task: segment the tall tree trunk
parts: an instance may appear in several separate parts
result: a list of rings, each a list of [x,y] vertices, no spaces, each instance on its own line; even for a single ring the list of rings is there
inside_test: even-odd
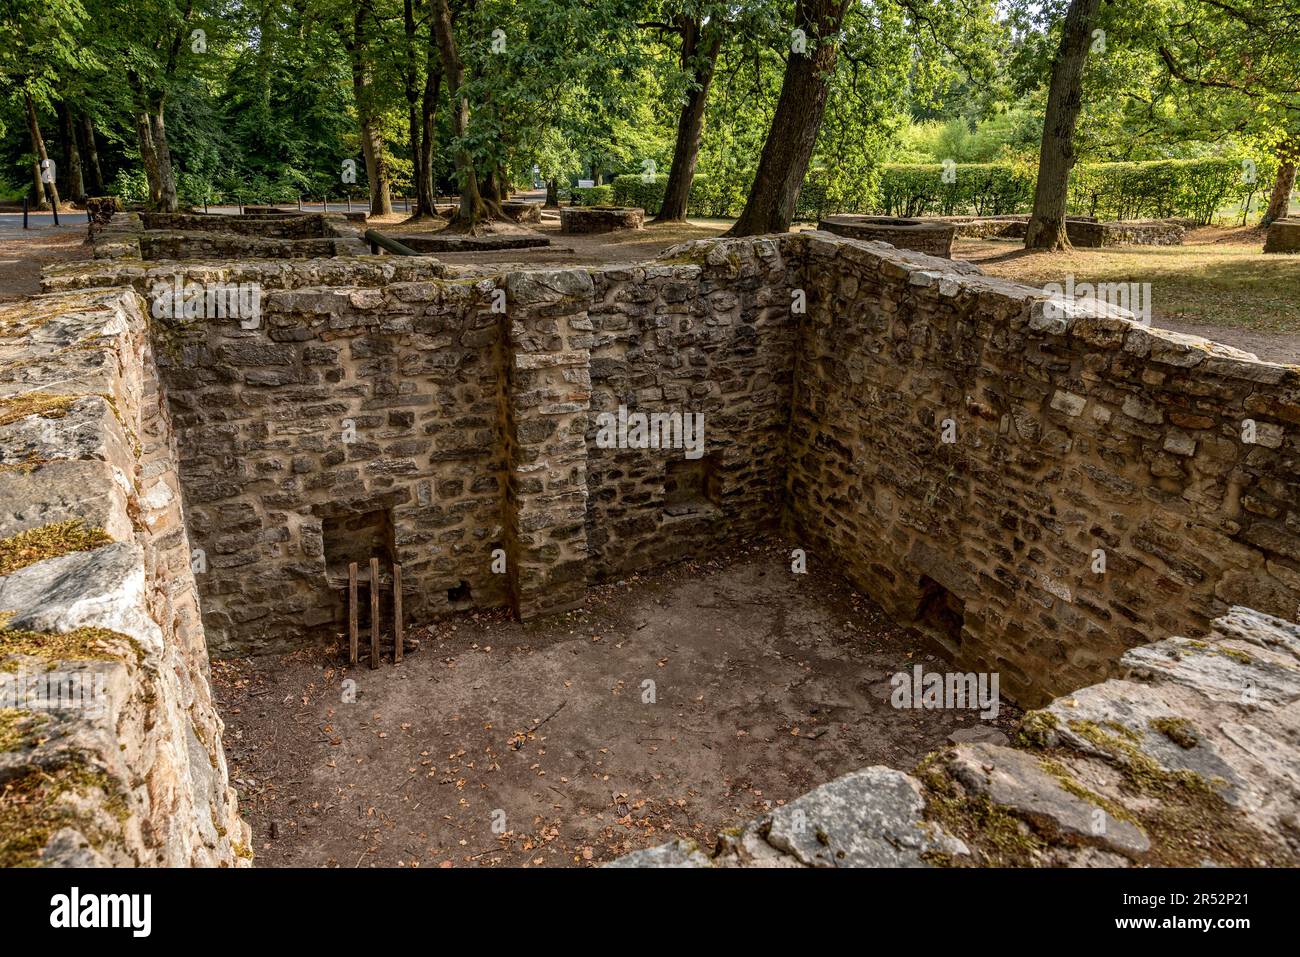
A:
[[[493,216],[481,193],[472,156],[462,143],[469,130],[470,104],[462,92],[464,81],[464,65],[458,53],[451,16],[447,0],[430,0],[435,5],[431,12],[444,73],[453,107],[453,135],[458,142],[455,159],[461,194],[459,210],[455,224],[458,229],[474,230],[479,223]]]
[[[53,171],[55,174],[48,183],[44,174],[45,163],[49,159],[44,140],[40,130],[39,121],[34,100],[30,93],[25,91],[24,95],[30,136],[34,157],[34,185],[38,207],[43,208],[47,202],[57,209],[60,199],[57,184],[57,168]]]
[[[369,187],[371,215],[388,215],[393,212],[389,171],[383,153],[382,137],[372,112],[370,71],[365,59],[365,20],[371,13],[370,2],[359,4],[354,15],[352,39],[344,44],[350,53],[354,93],[361,142]]]
[[[682,34],[681,67],[688,77],[689,87],[679,115],[674,152],[661,207],[655,222],[683,221],[687,214],[689,197],[697,162],[709,89],[715,72],[716,62],[722,39],[721,27],[706,28],[702,37],[700,24],[693,17],[683,16],[678,19]]]
[[[81,113],[80,118],[86,187],[90,195],[103,196],[105,192],[105,185],[97,147],[95,126],[92,118],[89,114]]]
[[[403,0],[403,17],[406,46],[405,51],[404,92],[408,109],[408,135],[415,200],[415,205],[411,215],[411,220],[434,215],[431,191],[431,182],[424,177],[426,113],[430,77],[426,77],[422,96],[419,73],[419,60],[416,33],[416,0]]]
[[[438,57],[434,27],[430,24],[430,40],[426,57],[426,74],[421,106],[422,124],[422,137],[419,161],[417,188],[422,190],[429,215],[436,215],[436,191],[433,179],[433,160],[437,110],[441,92],[442,70]]]
[[[779,99],[744,210],[728,235],[743,236],[787,231],[792,221],[802,183],[815,146],[826,104],[830,80],[837,56],[836,38],[847,7],[847,0],[796,0],[794,24],[806,34],[808,48],[806,53],[791,52],[788,57]]]
[[[157,154],[153,146],[152,129],[149,114],[143,110],[134,115],[140,155],[146,177],[149,195],[146,204],[149,209],[158,209],[162,195],[160,175]]]
[[[1066,231],[1066,215],[1069,175],[1075,162],[1074,135],[1082,100],[1082,80],[1094,22],[1102,0],[1072,0],[1063,21],[1061,40],[1053,66],[1044,121],[1034,201],[1025,243],[1027,249],[1062,250],[1071,248]]]
[[[61,101],[56,107],[60,126],[60,137],[66,172],[67,192],[71,199],[81,203],[86,197],[81,159],[74,127],[72,110],[65,102]]]
[[[1260,225],[1267,226],[1278,219],[1286,218],[1289,211],[1291,195],[1295,185],[1297,173],[1295,151],[1300,148],[1300,142],[1291,145],[1289,153],[1282,155],[1267,209]]]
[[[154,111],[149,116],[150,130],[157,161],[160,195],[156,209],[165,212],[176,212],[179,208],[178,194],[175,177],[165,130],[163,101],[159,100]]]

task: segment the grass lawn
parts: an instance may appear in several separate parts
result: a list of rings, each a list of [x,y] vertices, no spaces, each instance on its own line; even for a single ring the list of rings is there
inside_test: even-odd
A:
[[[1066,253],[1025,252],[1019,240],[958,240],[953,257],[977,263],[986,273],[1036,286],[1063,282],[1072,273],[1076,283],[1123,282],[1150,283],[1153,320],[1170,320],[1257,332],[1300,336],[1300,256],[1262,253],[1262,233],[1252,230],[1228,230],[1212,227],[1189,232],[1186,244],[1178,247],[1132,247],[1076,250]]]

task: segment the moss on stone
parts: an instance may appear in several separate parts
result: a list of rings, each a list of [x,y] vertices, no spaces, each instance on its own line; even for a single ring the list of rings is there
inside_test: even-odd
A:
[[[72,404],[85,396],[42,393],[27,393],[22,395],[0,398],[0,428],[31,415],[39,415],[46,418],[60,418],[66,415]]]
[[[1053,758],[1047,757],[1040,759],[1039,766],[1056,780],[1068,792],[1077,797],[1105,810],[1112,818],[1130,823],[1140,827],[1140,823],[1134,815],[1123,806],[1099,795],[1087,788],[1077,781],[1066,766]]]
[[[1058,718],[1049,711],[1030,711],[1023,716],[1017,735],[1017,743],[1022,747],[1029,749],[1039,749],[1047,747],[1058,725]]]
[[[47,716],[24,709],[14,708],[0,708],[0,753],[16,750],[32,737],[48,720]]]
[[[87,526],[83,520],[72,519],[27,530],[0,541],[0,575],[8,575],[20,569],[47,559],[78,551],[88,551],[110,543],[114,540],[101,528]]]
[[[969,794],[954,781],[942,765],[940,754],[930,754],[914,772],[924,788],[926,804],[925,817],[950,834],[963,840],[979,858],[971,863],[987,866],[1034,866],[1046,844],[1028,825],[1004,808],[991,802],[986,796]],[[935,855],[926,859],[937,866],[954,865],[956,860]]]
[[[99,791],[105,798],[101,806],[121,825],[125,823],[129,815],[128,805],[119,788],[106,772],[74,758],[70,763],[54,769],[31,767],[23,774],[0,787],[0,867],[25,867],[39,864],[41,854],[55,833],[64,828],[73,828],[79,831],[96,847],[118,836],[105,830],[99,818],[78,807],[65,797]]]
[[[1069,721],[1069,729],[1112,757],[1121,774],[1123,787],[1141,798],[1133,811],[1136,821],[1150,837],[1152,862],[1165,866],[1200,867],[1208,863],[1223,866],[1281,866],[1288,862],[1287,854],[1251,825],[1245,814],[1227,803],[1220,790],[1227,784],[1220,778],[1208,779],[1192,770],[1167,770],[1124,737],[1112,734],[1091,721]]]
[[[16,671],[17,665],[11,659],[15,656],[30,656],[49,662],[85,660],[123,660],[133,655],[138,663],[143,664],[145,653],[143,647],[135,639],[110,629],[87,627],[63,633],[25,631],[0,627],[0,671]]]
[[[1186,718],[1172,716],[1153,719],[1148,723],[1153,729],[1163,734],[1172,741],[1181,747],[1187,749],[1195,747],[1200,739],[1193,725]]]

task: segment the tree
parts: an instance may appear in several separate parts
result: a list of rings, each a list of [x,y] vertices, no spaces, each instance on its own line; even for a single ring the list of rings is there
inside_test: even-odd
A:
[[[1059,250],[1070,248],[1065,226],[1069,176],[1077,158],[1074,141],[1075,128],[1082,103],[1083,71],[1090,47],[1094,41],[1091,34],[1102,0],[1072,0],[1062,22],[1060,42],[1052,69],[1045,114],[1034,200],[1025,243],[1027,249]]]
[[[685,220],[699,152],[707,100],[725,33],[726,6],[717,4],[687,4],[664,21],[648,24],[659,29],[662,34],[672,34],[680,37],[680,66],[685,82],[677,124],[672,161],[665,186],[663,201],[656,223]]]
[[[843,20],[848,0],[796,0],[791,45],[779,98],[744,210],[728,235],[741,236],[787,231],[792,221],[800,188],[816,143],[837,53],[836,38]]]

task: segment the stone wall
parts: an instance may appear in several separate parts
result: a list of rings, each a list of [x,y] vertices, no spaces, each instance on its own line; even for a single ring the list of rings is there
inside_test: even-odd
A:
[[[52,295],[0,307],[0,864],[232,866],[251,859],[248,828],[241,820],[227,778],[220,720],[212,704],[169,412],[159,393],[142,300],[128,288]],[[51,678],[72,695],[49,694]]]
[[[1300,220],[1292,219],[1280,219],[1275,221],[1269,226],[1263,252],[1268,253],[1300,253]]]
[[[1099,222],[1083,218],[1069,217],[1066,223],[1067,238],[1074,245],[1084,247],[1125,246],[1141,245],[1156,246],[1182,245],[1185,229],[1180,223],[1154,220]]]
[[[798,268],[777,242],[767,240],[715,244],[699,261],[595,271],[589,350],[593,388],[587,425],[588,527],[591,577],[599,579],[686,556],[707,554],[774,521],[781,511],[795,333],[789,291]],[[617,414],[620,405],[632,412],[674,411],[703,415],[706,443],[704,456],[691,461],[681,452],[648,453],[637,449],[601,449],[597,443],[599,413]]]
[[[579,234],[602,233],[625,229],[638,230],[644,227],[644,210],[640,208],[604,206],[594,207],[564,207],[560,208],[561,233],[570,234]]]
[[[340,214],[306,214],[288,217],[260,217],[195,214],[135,213],[116,213],[106,226],[91,233],[95,259],[192,260],[269,259],[293,258],[300,259],[366,254],[368,250],[356,228]]]
[[[408,614],[417,619],[466,607],[502,605],[507,601],[507,580],[491,571],[491,551],[504,546],[505,447],[499,410],[502,401],[501,316],[490,311],[493,281],[465,282],[429,278],[376,285],[316,286],[307,266],[282,276],[302,286],[265,290],[260,324],[248,329],[239,319],[155,320],[160,372],[177,424],[191,538],[207,554],[207,572],[200,577],[207,639],[215,652],[288,647],[321,626],[341,630],[346,620],[347,565],[355,560],[365,569],[371,556],[402,564]]]
[[[856,215],[838,215],[824,218],[819,222],[819,229],[849,238],[866,241],[887,243],[899,249],[911,250],[950,259],[952,243],[957,231],[955,226],[944,221]]]
[[[1290,618],[1300,603],[1300,368],[1270,364],[1207,341],[1146,328],[1099,303],[1062,304],[1056,317],[1041,291],[966,274],[939,260],[883,252],[805,232],[792,240],[806,248],[805,281],[811,298],[799,345],[790,436],[789,507],[796,529],[900,620],[916,622],[962,667],[1001,673],[1003,691],[1030,706],[1106,674],[1126,649],[1172,633],[1198,633],[1234,603]],[[1105,572],[1093,572],[1100,549]]]
[[[244,265],[107,263],[79,278],[65,266],[47,272],[48,288],[184,277],[251,281],[265,268],[264,322],[251,331],[234,322],[156,322],[165,384],[178,420],[192,534],[210,560],[201,582],[211,644],[222,651],[293,644],[309,626],[340,627],[342,608],[324,540],[350,530],[384,544],[406,571],[411,616],[510,603],[524,617],[577,605],[588,583],[678,558],[718,554],[733,539],[785,518],[804,543],[966,668],[1001,671],[1004,692],[1030,706],[1106,675],[1126,649],[1170,633],[1195,633],[1237,602],[1288,617],[1300,603],[1296,465],[1299,373],[1202,340],[1149,330],[1103,305],[1066,304],[1053,316],[1043,291],[985,278],[973,266],[820,233],[685,244],[656,264],[488,274],[401,256]],[[703,413],[706,445],[699,460],[675,450],[601,447],[600,414]],[[509,555],[504,575],[490,570],[496,548]],[[349,526],[379,511],[379,530]],[[344,419],[356,426],[357,442],[343,443]]]
[[[1205,640],[1173,638],[1127,652],[1118,666],[1124,677],[1084,688],[1025,717],[1016,747],[967,743],[929,756],[913,773],[877,766],[846,774],[719,838],[711,849],[681,840],[630,854],[609,867],[671,867],[1180,866],[1295,866],[1300,863],[1300,752],[1296,706],[1300,701],[1300,627],[1238,607],[1217,621]]]

